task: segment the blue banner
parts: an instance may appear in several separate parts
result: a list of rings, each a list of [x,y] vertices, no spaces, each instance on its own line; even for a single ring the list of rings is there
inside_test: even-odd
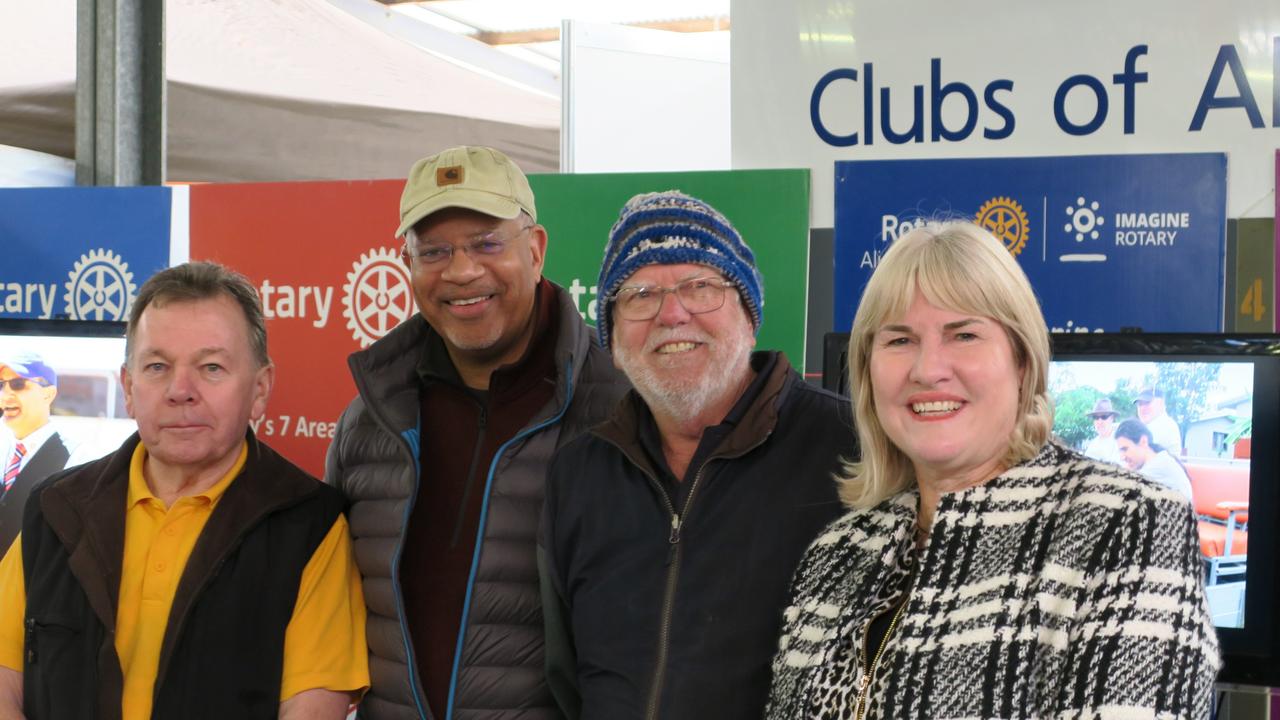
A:
[[[0,317],[124,320],[138,286],[153,274],[169,265],[172,189],[161,187],[133,187],[129,188],[49,188],[0,190],[0,248],[4,248],[0,265]]]
[[[970,219],[990,230],[1020,262],[1039,298],[1049,327],[1056,332],[1095,332],[1137,328],[1147,332],[1218,332],[1222,328],[1226,221],[1226,155],[1220,153],[1088,156],[990,159],[856,161],[835,163],[835,330],[848,331],[867,280],[892,241],[927,219]]]

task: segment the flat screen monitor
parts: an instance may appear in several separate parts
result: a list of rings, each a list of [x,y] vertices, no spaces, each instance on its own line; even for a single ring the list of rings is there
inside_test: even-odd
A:
[[[0,392],[0,403],[4,404],[4,422],[0,424],[0,458],[10,458],[15,440],[14,427],[29,434],[33,419],[48,413],[48,424],[69,453],[65,468],[98,458],[118,448],[123,441],[136,430],[136,424],[127,414],[118,372],[124,358],[124,322],[17,319],[0,319],[0,363],[40,362],[52,372],[57,384],[50,400],[47,393],[24,393],[21,398],[7,390]],[[0,367],[6,378],[13,373]],[[32,463],[37,459],[33,455],[27,462]],[[34,383],[45,384],[42,377]]]
[[[1055,434],[1067,444],[1095,458],[1122,465],[1187,495],[1196,513],[1207,599],[1225,659],[1221,680],[1254,684],[1280,683],[1280,626],[1277,622],[1277,527],[1280,511],[1280,335],[1151,334],[1078,334],[1053,335],[1054,356],[1050,371],[1050,390],[1055,406]]]
[[[1055,407],[1055,436],[1080,451],[1146,475],[1187,495],[1196,513],[1207,599],[1225,659],[1221,681],[1280,686],[1280,600],[1277,596],[1280,528],[1280,335],[1080,333],[1054,335],[1049,384]],[[831,333],[825,338],[824,387],[847,395],[847,333]]]

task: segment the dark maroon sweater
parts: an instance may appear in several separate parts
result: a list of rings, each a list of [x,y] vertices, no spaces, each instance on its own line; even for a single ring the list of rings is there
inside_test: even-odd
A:
[[[420,480],[417,498],[408,525],[401,573],[406,612],[418,670],[429,705],[438,717],[444,717],[462,613],[489,472],[496,451],[517,433],[554,397],[556,377],[554,358],[558,328],[555,289],[545,279],[540,283],[535,304],[535,331],[522,359],[492,372],[488,392],[469,389],[461,381],[441,337],[432,333],[419,372],[422,380]]]

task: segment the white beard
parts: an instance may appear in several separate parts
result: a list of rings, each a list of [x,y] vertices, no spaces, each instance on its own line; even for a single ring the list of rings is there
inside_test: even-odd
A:
[[[654,413],[664,415],[678,422],[686,422],[694,419],[710,405],[723,401],[726,395],[739,391],[749,374],[751,353],[754,346],[751,327],[749,321],[742,329],[720,339],[705,337],[697,340],[706,343],[711,352],[711,359],[701,377],[691,378],[671,374],[660,366],[662,359],[651,350],[666,339],[651,340],[648,347],[635,354],[616,343],[613,352],[617,364]],[[679,332],[681,337],[689,337],[688,329]]]

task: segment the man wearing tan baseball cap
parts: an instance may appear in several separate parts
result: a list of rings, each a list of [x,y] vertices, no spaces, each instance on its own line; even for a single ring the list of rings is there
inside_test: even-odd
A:
[[[542,630],[535,547],[547,460],[555,450],[604,417],[627,387],[605,351],[596,344],[567,292],[541,276],[549,237],[537,218],[534,195],[523,172],[503,153],[488,147],[456,147],[417,161],[411,170],[402,195],[397,235],[403,239],[402,259],[409,269],[420,313],[348,360],[359,393],[341,418],[327,458],[326,480],[345,492],[351,505],[352,531],[368,603],[372,685],[360,709],[364,718],[499,718],[519,709],[528,718],[560,717],[543,677]]]

